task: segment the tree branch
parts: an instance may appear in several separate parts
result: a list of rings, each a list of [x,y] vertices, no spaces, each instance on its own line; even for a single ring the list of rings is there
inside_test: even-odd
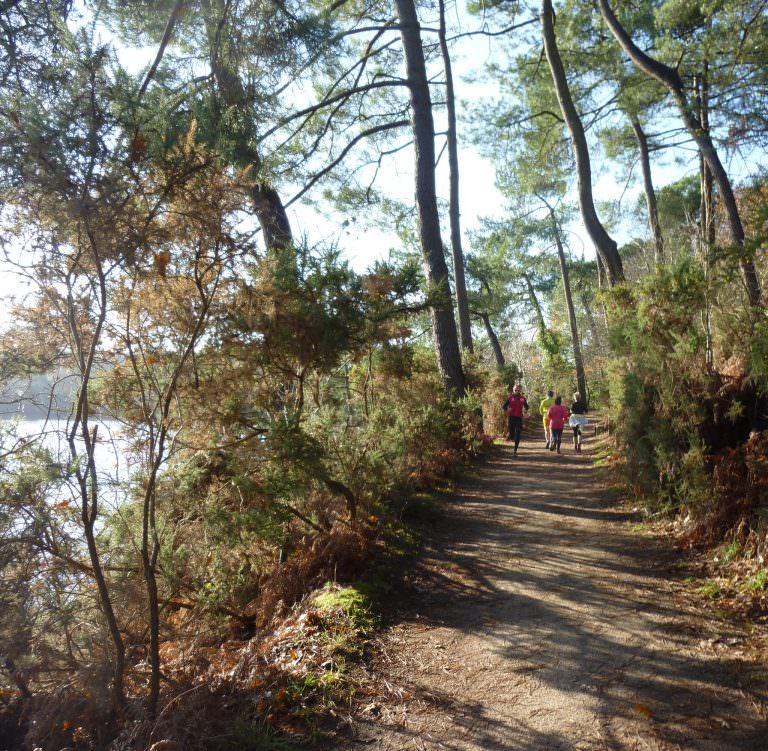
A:
[[[172,11],[167,24],[157,53],[153,63],[145,77],[137,97],[137,103],[140,102],[148,86],[155,74],[164,55],[166,48],[169,43],[179,17],[184,7],[185,0],[177,0]]]
[[[407,127],[410,123],[406,120],[401,120],[370,128],[360,133],[348,143],[337,158],[323,168],[320,172],[316,173],[306,185],[285,204],[286,209],[298,200],[305,194],[323,177],[340,163],[354,146],[360,141],[367,137],[377,133],[398,128]]]
[[[312,114],[341,100],[347,99],[356,94],[361,93],[365,93],[372,90],[389,87],[408,87],[408,82],[403,79],[394,79],[385,81],[376,81],[361,87],[355,87],[328,98],[322,100],[310,106],[295,112],[283,119],[273,127],[266,131],[258,140],[260,144],[267,138],[292,121],[309,114]]]

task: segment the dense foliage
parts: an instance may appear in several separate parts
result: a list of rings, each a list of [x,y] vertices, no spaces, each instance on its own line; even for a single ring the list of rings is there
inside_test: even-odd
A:
[[[0,4],[0,235],[4,274],[16,274],[0,336],[2,401],[43,420],[0,422],[0,734],[22,749],[150,747],[160,727],[189,748],[261,747],[274,737],[269,717],[286,701],[335,695],[350,633],[372,627],[359,590],[312,589],[352,579],[404,533],[403,518],[413,491],[441,482],[506,428],[500,406],[510,384],[521,380],[533,403],[551,387],[568,400],[575,389],[603,414],[628,488],[654,514],[678,515],[689,541],[734,539],[764,570],[768,532],[768,323],[761,286],[767,275],[768,190],[764,162],[768,15],[758,0],[603,2],[491,2],[462,4],[235,0],[23,1]],[[478,36],[494,53],[469,73],[496,93],[459,106],[459,124],[496,168],[504,216],[485,217],[471,234],[465,270],[458,223],[452,53]],[[352,224],[397,234],[390,259],[356,272],[334,243],[300,235],[289,209],[303,203],[341,232]],[[398,153],[415,145],[414,206],[393,194]],[[453,183],[447,212],[438,200],[434,181],[445,135]],[[296,673],[301,627],[323,642],[308,673]],[[591,185],[608,172],[624,185],[610,203],[595,200]],[[194,729],[227,720],[235,728],[210,746]],[[738,147],[754,170],[729,175],[723,154]],[[677,162],[674,181],[654,188],[654,170]],[[253,639],[235,663],[220,645]],[[449,266],[443,243],[449,215],[453,256]],[[130,64],[129,49],[145,49],[142,69]],[[449,105],[447,134],[434,120]],[[464,325],[457,337],[454,305]]]

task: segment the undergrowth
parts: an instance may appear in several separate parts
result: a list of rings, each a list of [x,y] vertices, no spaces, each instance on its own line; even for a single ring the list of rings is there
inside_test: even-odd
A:
[[[433,521],[458,475],[454,467],[454,478],[444,478],[437,488],[424,488],[392,497],[388,515],[368,518],[365,527],[357,532],[359,552],[354,568],[321,566],[315,578],[319,586],[303,596],[282,615],[276,616],[251,638],[210,644],[167,643],[163,645],[163,670],[173,688],[156,723],[133,726],[131,734],[124,733],[113,745],[110,751],[127,751],[136,738],[169,741],[169,747],[194,751],[233,751],[237,749],[261,749],[280,751],[313,745],[318,748],[331,742],[339,730],[340,718],[349,714],[363,687],[361,668],[371,639],[382,622],[392,614],[392,595],[409,570],[420,546],[424,527]],[[283,578],[307,582],[306,571],[283,572]],[[297,582],[279,590],[288,596],[297,591]],[[355,547],[347,540],[341,546],[345,551]]]
[[[711,569],[704,577],[711,583],[699,586],[702,597],[724,599],[761,591],[749,585],[768,564],[768,402],[764,363],[736,356],[737,351],[764,352],[767,341],[765,327],[735,301],[730,299],[730,315],[706,316],[718,308],[714,296],[728,293],[732,259],[724,254],[706,276],[700,264],[691,257],[658,269],[633,286],[618,286],[606,296],[609,313],[612,355],[609,367],[610,417],[615,437],[615,450],[628,495],[652,523],[664,525],[678,545],[708,559]]]

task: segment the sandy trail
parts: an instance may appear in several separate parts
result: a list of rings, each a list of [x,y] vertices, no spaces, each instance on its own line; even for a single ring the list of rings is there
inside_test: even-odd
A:
[[[686,603],[677,595],[682,585],[669,574],[672,551],[632,531],[633,518],[619,509],[602,486],[589,449],[579,456],[566,446],[561,457],[546,451],[538,435],[524,438],[518,458],[512,458],[510,445],[496,448],[430,531],[426,554],[403,602],[398,622],[384,634],[370,676],[371,696],[352,720],[351,748],[513,751],[628,749],[727,751],[768,749],[765,703],[766,668],[739,656],[740,629]]]

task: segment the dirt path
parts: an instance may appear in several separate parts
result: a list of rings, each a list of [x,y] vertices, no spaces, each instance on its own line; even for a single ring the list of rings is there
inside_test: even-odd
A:
[[[627,749],[731,751],[768,749],[765,703],[766,668],[738,656],[743,634],[732,624],[712,619],[712,614],[684,604],[677,593],[682,584],[669,576],[670,551],[633,531],[631,516],[618,510],[602,487],[589,450],[577,456],[569,446],[560,457],[544,450],[542,438],[527,436],[516,459],[508,445],[496,449],[431,532],[425,558],[402,604],[402,617],[384,636],[370,677],[371,697],[352,720],[352,748],[511,751]]]

